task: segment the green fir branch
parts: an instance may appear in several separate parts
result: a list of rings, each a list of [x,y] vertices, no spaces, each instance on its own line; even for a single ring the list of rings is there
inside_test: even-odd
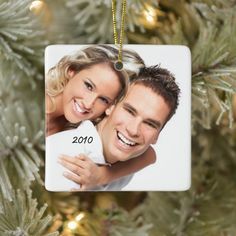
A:
[[[38,204],[36,199],[32,199],[32,195],[31,191],[23,192],[18,189],[17,193],[12,195],[12,201],[7,200],[2,196],[0,196],[1,201],[0,202],[0,234],[3,236],[26,235],[31,236],[55,236],[59,234],[56,232],[48,234],[46,232],[47,228],[52,221],[52,217],[48,215],[49,216],[43,216],[47,206],[46,204],[38,210],[37,206]]]
[[[193,108],[194,120],[201,122],[207,128],[211,127],[212,120],[214,119],[214,113],[208,111],[209,107],[215,106],[219,111],[218,117],[216,119],[216,124],[220,123],[225,114],[228,114],[229,125],[231,128],[233,124],[232,107],[232,95],[236,93],[236,60],[235,62],[236,54],[236,49],[235,45],[236,31],[234,26],[236,22],[235,7],[230,7],[225,10],[228,14],[222,18],[222,10],[215,8],[217,7],[211,8],[206,5],[202,4],[200,9],[204,5],[204,9],[209,9],[204,11],[204,17],[202,20],[199,16],[200,31],[199,36],[192,50],[193,68]],[[198,101],[203,100],[201,106],[197,106]],[[207,15],[207,23],[203,20]],[[222,23],[219,25],[219,21]],[[199,91],[203,91],[200,94]]]
[[[232,235],[230,232],[236,233],[236,230],[234,222],[236,214],[235,202],[235,183],[229,183],[227,179],[220,175],[215,173],[206,179],[207,175],[203,175],[203,169],[201,166],[200,172],[194,171],[201,175],[198,181],[204,180],[192,187],[191,191],[180,193],[150,193],[143,205],[136,209],[136,214],[144,216],[144,222],[154,225],[149,235],[151,236],[158,235],[166,235],[185,236],[189,235],[193,236],[210,235],[212,236],[217,235]],[[212,169],[207,169],[213,172]]]
[[[86,35],[86,41],[82,43],[95,43],[93,42],[102,43],[113,43],[112,15],[110,2],[109,4],[104,3],[104,1],[97,1],[95,2],[91,0],[83,1],[73,0],[69,0],[71,1],[66,1],[66,5],[73,15],[74,21],[78,22],[77,31],[79,36]]]
[[[2,61],[6,61],[10,64],[14,65],[14,69],[24,72],[24,76],[20,79],[26,79],[23,77],[30,77],[31,80],[42,79],[42,74],[38,73],[42,70],[43,60],[43,49],[49,43],[45,38],[45,33],[40,27],[40,23],[38,18],[30,12],[29,7],[32,1],[28,0],[5,1],[1,0],[0,3],[0,58]]]
[[[86,0],[81,1],[79,0],[70,0],[66,1],[66,5],[74,16],[74,20],[79,24],[76,28],[78,37],[80,41],[84,38],[84,34],[86,34],[86,41],[82,43],[114,43],[113,31],[112,18],[111,1],[107,1],[101,0],[100,1]],[[151,0],[146,1],[144,0],[127,0],[126,26],[127,30],[133,32],[136,28],[140,28],[141,32],[145,32],[145,29],[140,22],[140,18],[142,15],[142,11],[149,5],[154,6],[158,6],[157,1]],[[121,1],[117,1],[117,9],[116,13],[117,25],[117,31],[120,32],[121,22]],[[124,41],[128,41],[127,40],[126,34]]]
[[[83,230],[89,235],[109,235],[120,236],[124,235],[131,236],[148,236],[149,232],[153,225],[143,222],[142,216],[137,218],[133,216],[128,212],[117,206],[113,206],[113,208],[102,209],[95,207],[91,215],[87,215],[84,225],[86,225]]]
[[[21,102],[15,102],[6,106],[2,105],[0,107],[1,116],[0,131],[0,166],[3,171],[0,172],[1,187],[4,197],[11,199],[10,196],[14,185],[23,188],[28,187],[31,183],[31,181],[36,180],[42,183],[41,177],[39,175],[39,167],[43,164],[40,155],[44,149],[44,145],[43,138],[44,140],[43,125],[41,118],[41,113],[36,104],[28,103],[23,105]],[[15,177],[11,178],[13,172]]]

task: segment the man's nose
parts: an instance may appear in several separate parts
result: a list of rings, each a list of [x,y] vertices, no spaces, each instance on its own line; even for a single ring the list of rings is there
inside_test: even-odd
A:
[[[92,107],[93,107],[96,100],[96,95],[95,94],[91,94],[87,96],[86,97],[83,102],[84,104],[84,108],[88,110],[92,109]]]
[[[127,126],[127,131],[130,136],[134,137],[138,137],[140,134],[141,125],[141,121],[137,119],[135,120],[130,121],[128,125]]]

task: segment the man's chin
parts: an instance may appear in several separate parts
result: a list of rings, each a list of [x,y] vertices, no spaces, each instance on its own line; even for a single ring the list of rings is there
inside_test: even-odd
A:
[[[112,154],[108,156],[110,156],[109,160],[107,159],[108,162],[111,163],[111,164],[119,161],[122,162],[129,160],[136,157],[140,156],[144,151],[143,152],[136,150],[131,150],[133,151],[129,150],[129,151],[122,150],[116,147],[114,147],[114,149],[113,147],[111,151],[110,149],[110,154]]]
[[[125,156],[125,154],[121,155],[118,156],[117,160],[121,162],[124,162],[134,158],[140,155],[138,154],[133,154],[127,155],[127,152]]]
[[[115,153],[113,152],[108,161],[108,158],[107,161],[111,164],[113,164],[117,162],[123,162],[128,160],[132,158],[133,157],[127,156],[127,154],[122,153],[118,152],[120,153]],[[112,155],[112,159],[111,157]]]

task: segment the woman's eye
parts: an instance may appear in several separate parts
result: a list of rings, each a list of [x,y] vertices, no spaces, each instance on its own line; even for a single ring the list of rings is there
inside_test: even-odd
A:
[[[108,99],[101,97],[100,96],[100,100],[105,104],[109,104],[109,103]]]
[[[87,89],[91,91],[92,91],[93,87],[90,83],[85,81],[84,83]]]

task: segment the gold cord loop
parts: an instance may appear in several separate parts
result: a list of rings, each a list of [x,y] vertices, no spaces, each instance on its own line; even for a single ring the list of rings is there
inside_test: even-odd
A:
[[[118,59],[116,63],[115,61],[115,69],[117,70],[121,70],[123,69],[122,56],[122,50],[124,34],[125,21],[126,11],[126,0],[122,0],[122,7],[121,22],[119,44]],[[112,0],[112,15],[113,25],[114,41],[117,46],[118,44],[118,36],[117,32],[116,15],[116,0]]]

